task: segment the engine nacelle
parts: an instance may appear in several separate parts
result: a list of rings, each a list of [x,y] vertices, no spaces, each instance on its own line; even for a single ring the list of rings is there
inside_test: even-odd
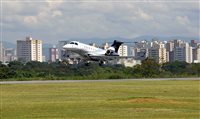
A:
[[[114,54],[115,50],[113,47],[112,47],[108,48],[108,49],[105,54],[106,55],[110,55]]]

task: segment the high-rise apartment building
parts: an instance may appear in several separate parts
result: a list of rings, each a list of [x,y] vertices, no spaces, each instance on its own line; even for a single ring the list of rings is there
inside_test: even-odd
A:
[[[59,52],[58,48],[52,47],[54,48],[49,48],[49,58],[50,62],[56,62],[57,59],[58,61],[59,57]]]
[[[0,40],[0,61],[3,62],[4,62],[4,50],[2,42]]]
[[[138,42],[133,42],[135,43],[131,48],[130,46],[131,54],[135,59],[139,60],[143,60],[148,57],[148,47],[151,47],[152,44],[150,44],[146,41],[145,40]]]
[[[186,42],[184,43],[182,43],[178,46],[174,48],[174,60],[177,61],[175,60],[180,61],[184,61],[188,63],[192,63],[193,61],[192,51],[192,47]]]
[[[9,62],[12,61],[17,60],[16,54],[16,50],[13,48],[7,48],[3,51],[5,51],[4,60],[5,62]]]
[[[118,50],[118,52],[119,56],[128,56],[128,46],[126,45],[121,45]]]
[[[135,56],[135,59],[139,60],[143,60],[148,57],[148,49],[142,48],[131,48],[131,54],[134,58]]]
[[[179,47],[185,42],[179,39],[175,39],[174,42],[174,47]]]
[[[193,62],[193,58],[192,47],[188,44],[190,43],[185,43],[183,47],[185,47],[185,56],[186,62],[191,63]]]
[[[161,63],[165,63],[167,60],[167,56],[166,49],[163,43],[162,42],[157,44],[151,45],[154,47],[149,48],[149,58],[151,58],[155,60],[156,62]]]
[[[181,47],[175,47],[174,52],[174,60],[177,61],[175,60],[180,61],[185,61],[186,60],[185,55],[185,49]]]
[[[171,52],[169,51],[173,51],[174,47],[174,43],[171,41],[170,41],[166,43],[166,51]]]
[[[174,42],[170,41],[166,43],[166,47],[167,57],[167,62],[173,62],[174,60]]]
[[[200,44],[199,44],[196,49],[197,49],[197,59],[196,59],[199,64],[200,62]]]
[[[149,45],[153,48],[159,48],[160,46],[158,41],[152,41],[150,44],[152,45]]]
[[[147,48],[148,46],[148,42],[146,41],[142,41],[138,42],[135,42],[135,47],[141,49]]]
[[[196,63],[200,63],[200,44],[195,48],[193,50],[193,62]]]
[[[59,58],[60,60],[64,60],[68,54],[69,56],[70,54],[70,53],[64,49],[63,50],[63,46],[67,44],[68,43],[70,42],[68,41],[59,41],[58,44]]]
[[[40,40],[34,40],[30,37],[26,37],[26,39],[24,40],[17,40],[17,54],[18,60],[25,62],[32,61],[37,61],[41,62],[43,61],[42,58],[42,41]]]
[[[196,41],[198,40],[191,40],[190,45],[191,43],[191,47],[197,47],[198,42]]]

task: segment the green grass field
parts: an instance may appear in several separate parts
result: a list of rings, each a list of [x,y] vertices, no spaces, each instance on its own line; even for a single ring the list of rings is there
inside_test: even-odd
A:
[[[127,81],[105,82],[82,82],[70,83],[28,84],[1,84],[1,119],[22,119],[37,118],[60,119],[200,119],[200,80],[186,81],[154,81]]]

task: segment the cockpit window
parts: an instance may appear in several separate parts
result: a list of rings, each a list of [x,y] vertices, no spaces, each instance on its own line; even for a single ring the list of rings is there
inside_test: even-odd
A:
[[[74,44],[74,42],[70,42],[70,44]]]
[[[78,45],[78,43],[75,43],[75,45]]]

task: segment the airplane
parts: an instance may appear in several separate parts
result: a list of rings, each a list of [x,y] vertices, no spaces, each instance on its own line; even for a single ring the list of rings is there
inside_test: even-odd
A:
[[[99,65],[101,65],[111,60],[122,58],[122,57],[119,56],[118,51],[119,47],[124,43],[116,40],[114,40],[113,44],[106,50],[92,46],[82,43],[81,43],[77,41],[72,41],[69,43],[63,46],[64,49],[71,52],[75,53],[81,56],[81,60],[82,59],[85,61],[95,61],[99,62]],[[124,56],[123,58],[125,58]]]

